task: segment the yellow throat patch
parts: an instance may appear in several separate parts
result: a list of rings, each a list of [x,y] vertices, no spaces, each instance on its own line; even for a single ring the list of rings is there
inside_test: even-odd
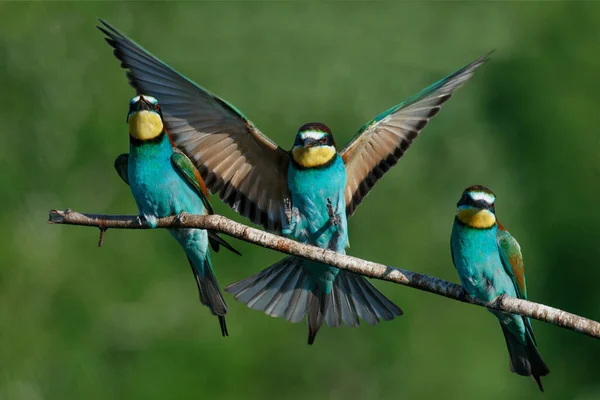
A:
[[[332,146],[325,146],[309,147],[307,148],[298,146],[298,147],[293,148],[292,153],[293,158],[296,163],[305,168],[309,168],[321,166],[329,162],[336,154],[336,149]]]
[[[494,214],[489,211],[484,209],[470,208],[464,209],[459,209],[457,213],[457,217],[459,221],[468,226],[473,228],[482,229],[486,229],[492,227],[496,223],[496,219]]]
[[[129,129],[129,134],[134,138],[140,140],[150,140],[155,138],[163,132],[163,124],[160,116],[155,112],[144,110],[138,112],[131,114],[128,121]]]

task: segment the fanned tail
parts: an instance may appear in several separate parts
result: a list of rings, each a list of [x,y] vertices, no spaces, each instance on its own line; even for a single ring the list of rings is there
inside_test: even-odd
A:
[[[352,327],[359,326],[358,316],[371,325],[378,324],[380,320],[388,321],[403,314],[402,310],[380,292],[363,276],[349,272],[340,270],[335,280],[330,303],[325,318],[328,326],[333,327],[339,326],[342,322],[346,325]]]
[[[224,289],[237,300],[256,310],[260,310],[273,317],[282,317],[293,323],[301,321],[308,312],[309,331],[308,343],[313,344],[317,333],[324,322],[331,327],[338,327],[342,323],[351,327],[359,326],[359,317],[371,324],[376,324],[381,320],[390,320],[402,314],[402,310],[384,296],[363,277],[346,271],[339,271],[333,284],[333,289],[328,293],[316,284],[304,266],[308,261],[293,256],[289,256],[266,269],[250,277],[232,284]]]
[[[301,321],[306,313],[309,295],[312,287],[306,273],[302,267],[304,260],[291,256],[285,258],[272,266],[250,277],[227,286],[224,290],[233,295],[235,299],[245,304],[252,309],[264,311],[268,315],[275,317],[282,317],[294,323]]]
[[[544,391],[541,380],[541,376],[546,376],[550,371],[548,367],[545,363],[537,349],[534,338],[529,330],[526,332],[527,344],[523,344],[510,332],[508,328],[501,324],[508,349],[510,358],[510,365],[511,371],[522,376],[532,376],[541,391]]]
[[[203,270],[203,275],[195,267],[191,259],[188,257],[189,262],[195,277],[201,303],[209,308],[212,314],[218,317],[222,335],[224,336],[228,336],[228,332],[226,324],[225,315],[227,314],[228,308],[221,292],[220,291],[218,283],[213,273],[209,257],[207,256],[204,261]]]

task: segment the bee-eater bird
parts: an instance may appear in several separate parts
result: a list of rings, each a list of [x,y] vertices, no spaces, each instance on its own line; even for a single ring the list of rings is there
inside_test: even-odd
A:
[[[523,260],[519,244],[505,228],[498,222],[495,212],[495,195],[491,190],[483,186],[471,186],[464,191],[458,203],[451,238],[451,249],[453,261],[463,286],[470,296],[483,301],[490,302],[503,295],[527,300],[527,292]],[[511,370],[520,375],[533,377],[543,392],[541,377],[549,374],[549,369],[538,352],[531,324],[529,318],[494,310],[490,310],[499,319],[509,352]]]
[[[148,95],[138,95],[130,101],[127,121],[129,126],[130,146],[129,154],[122,154],[115,160],[115,167],[120,177],[129,185],[138,207],[140,219],[154,229],[157,225],[157,218],[189,213],[194,214],[213,214],[213,209],[208,201],[206,187],[196,167],[182,152],[173,146],[163,126],[162,110],[156,98]],[[195,277],[201,303],[208,307],[213,315],[218,317],[223,337],[228,335],[225,319],[227,306],[221,293],[212,268],[209,252],[209,242],[216,252],[221,245],[236,253],[240,254],[214,232],[198,229],[167,229],[184,249]]]
[[[123,67],[129,69],[128,78],[138,93],[150,93],[161,98],[167,128],[177,146],[194,161],[208,188],[236,211],[272,232],[280,233],[299,241],[343,253],[348,244],[347,219],[374,185],[402,156],[419,133],[459,86],[470,78],[487,57],[483,57],[428,87],[417,95],[379,115],[362,127],[356,137],[339,153],[330,129],[322,123],[307,123],[298,130],[292,150],[286,151],[267,138],[236,108],[186,78],[101,20],[100,28]],[[359,317],[371,325],[401,315],[402,311],[361,276],[332,267],[291,256],[253,276],[231,285],[225,289],[253,309],[262,310],[269,315],[299,323],[308,312],[309,344],[313,343],[315,336],[324,321],[332,328],[344,324],[353,328],[359,325]]]

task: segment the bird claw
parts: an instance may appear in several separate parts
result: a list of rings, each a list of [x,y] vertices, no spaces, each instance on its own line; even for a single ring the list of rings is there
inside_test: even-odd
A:
[[[289,198],[284,198],[283,203],[284,201],[284,210],[287,220],[288,224],[291,224],[292,222],[292,216],[291,202]]]
[[[153,216],[140,215],[136,218],[136,222],[141,226],[148,226],[148,227],[153,229],[157,227],[158,223],[157,218]]]
[[[500,307],[505,299],[509,297],[505,292],[497,297],[496,298],[492,303],[494,306],[499,307]]]
[[[297,219],[299,216],[297,208],[292,210],[291,201],[288,197],[283,200],[284,204],[284,211],[286,218],[286,224],[282,228],[282,234],[287,236],[291,235],[295,228]]]
[[[185,217],[187,216],[187,212],[183,211],[181,211],[175,216],[175,220],[176,220],[178,224],[183,224],[184,222]]]
[[[458,299],[459,301],[469,303],[473,299],[463,287],[460,294],[459,295]]]
[[[327,209],[331,225],[336,226],[341,224],[341,220],[340,216],[336,214],[337,209],[334,211],[332,204],[329,198],[327,198]]]

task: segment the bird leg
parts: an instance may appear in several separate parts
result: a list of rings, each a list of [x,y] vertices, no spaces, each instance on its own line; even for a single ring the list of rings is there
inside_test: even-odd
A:
[[[337,205],[335,211],[329,198],[327,198],[327,209],[330,220],[331,225],[333,226],[337,226],[341,224],[341,219],[339,215],[337,213]]]
[[[285,235],[291,235],[295,229],[296,225],[296,220],[297,212],[295,213],[291,206],[291,202],[289,198],[286,198],[283,200],[284,204],[284,211],[286,218],[284,222],[284,226],[282,228],[282,233]]]
[[[287,220],[287,224],[291,224],[292,222],[292,214],[291,203],[290,199],[286,197],[283,201],[284,203],[284,210]]]
[[[508,297],[510,297],[505,293],[504,293],[495,298],[492,303],[495,306],[500,307],[505,299]]]

